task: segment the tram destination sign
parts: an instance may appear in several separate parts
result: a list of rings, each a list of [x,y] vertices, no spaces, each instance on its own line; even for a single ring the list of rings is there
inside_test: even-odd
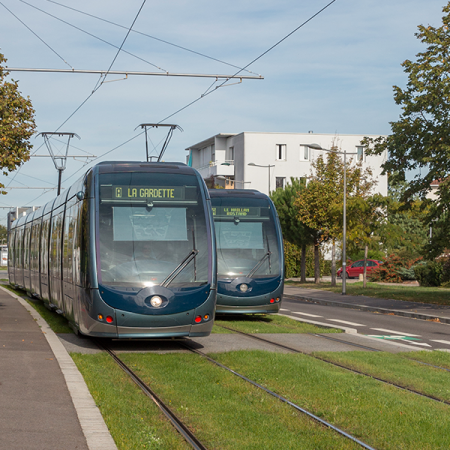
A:
[[[261,208],[257,207],[242,207],[220,206],[216,206],[212,207],[214,217],[260,217]]]
[[[197,191],[195,187],[177,186],[149,186],[117,185],[103,185],[101,188],[101,199],[124,200],[141,200],[170,201],[182,201],[192,198],[193,191]]]

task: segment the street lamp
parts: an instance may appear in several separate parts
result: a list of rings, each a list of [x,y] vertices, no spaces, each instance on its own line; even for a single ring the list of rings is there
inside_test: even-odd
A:
[[[250,162],[252,163],[248,163],[248,166],[252,166],[259,167],[268,168],[268,188],[269,190],[268,195],[270,195],[270,169],[271,167],[275,167],[275,165],[258,165],[254,163]]]
[[[332,153],[340,154],[344,154],[344,167],[343,182],[344,186],[343,193],[343,243],[342,260],[343,258],[342,267],[342,295],[346,295],[346,155],[349,154],[353,155],[358,153],[355,152],[351,153],[344,151],[331,150],[322,148],[319,144],[300,144],[303,146],[313,149],[320,150]]]

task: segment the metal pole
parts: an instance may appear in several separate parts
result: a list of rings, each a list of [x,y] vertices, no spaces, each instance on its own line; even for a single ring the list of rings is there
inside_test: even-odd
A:
[[[62,173],[63,169],[59,169],[58,172],[58,189],[57,194],[59,197],[61,190]]]
[[[147,163],[149,161],[148,148],[147,131],[147,127],[144,127],[145,131],[146,148],[146,159]]]
[[[344,195],[343,202],[343,253],[342,251],[343,257],[343,261],[342,265],[343,269],[342,274],[343,275],[342,282],[342,295],[346,295],[346,152],[344,149],[344,174],[343,181],[344,185],[343,194]]]

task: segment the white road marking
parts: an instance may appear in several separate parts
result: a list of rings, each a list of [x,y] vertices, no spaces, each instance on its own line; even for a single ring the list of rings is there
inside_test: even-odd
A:
[[[421,346],[432,347],[429,344],[416,342],[414,341],[406,340],[403,342],[415,345]]]
[[[430,340],[433,342],[439,343],[443,344],[450,345],[450,341],[442,340]]]
[[[379,338],[389,340],[404,340],[404,338],[407,337],[402,335],[398,336],[394,336],[376,335],[366,335],[369,337]],[[409,342],[408,340],[407,342]]]
[[[319,318],[324,316],[310,314],[306,313],[298,312],[294,312],[294,311],[291,313],[296,314],[303,315],[305,316]]]
[[[420,335],[412,334],[391,330],[384,329],[378,328],[371,328],[372,330],[379,331],[396,334],[398,335],[414,337],[421,337]]]
[[[280,311],[288,311],[288,312],[291,310],[287,309],[280,308]]]
[[[365,327],[366,325],[351,322],[335,319],[327,319],[330,321],[337,322],[354,326],[358,326]]]

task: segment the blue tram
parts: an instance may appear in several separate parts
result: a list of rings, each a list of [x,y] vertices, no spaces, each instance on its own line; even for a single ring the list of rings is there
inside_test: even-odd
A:
[[[282,234],[278,216],[274,205],[268,196],[255,190],[235,190],[211,189],[210,193],[215,227],[218,265],[217,313],[277,313],[280,308],[284,284],[284,256]]]
[[[143,338],[209,335],[212,329],[216,297],[216,252],[209,193],[202,179],[194,169],[180,163],[103,162],[93,167],[77,182],[65,192],[41,208],[14,222],[9,238],[9,280],[12,285],[26,290],[29,295],[39,298],[49,307],[64,315],[73,329],[85,335],[112,338]]]

